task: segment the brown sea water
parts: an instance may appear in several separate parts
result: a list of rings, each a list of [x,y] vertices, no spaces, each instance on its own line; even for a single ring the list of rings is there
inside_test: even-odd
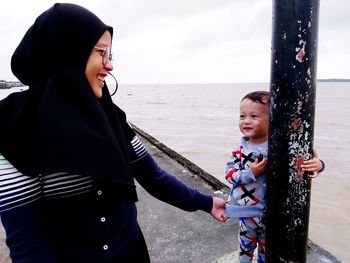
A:
[[[238,126],[238,108],[240,100],[246,93],[256,90],[269,90],[268,83],[235,83],[233,84],[197,84],[175,85],[120,85],[119,90],[113,101],[126,111],[129,121],[133,123],[165,144],[193,162],[225,183],[224,174],[225,164],[230,152],[231,147],[238,142],[241,136]],[[350,189],[350,166],[347,153],[350,146],[350,83],[317,83],[314,147],[326,164],[326,169],[312,184],[312,195],[309,230],[309,238],[345,262],[350,262]]]

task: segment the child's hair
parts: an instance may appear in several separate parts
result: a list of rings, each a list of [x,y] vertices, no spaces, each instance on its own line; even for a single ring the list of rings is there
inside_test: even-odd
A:
[[[241,101],[245,100],[243,99],[248,99],[254,102],[259,103],[266,105],[268,105],[270,97],[270,93],[266,91],[256,91],[249,93],[243,97]]]

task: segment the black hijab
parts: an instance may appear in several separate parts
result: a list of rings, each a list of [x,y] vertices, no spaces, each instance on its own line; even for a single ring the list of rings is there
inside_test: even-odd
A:
[[[95,44],[107,29],[113,35],[113,29],[105,24],[96,16],[85,8],[72,4],[56,4],[40,15],[29,29],[13,54],[11,64],[13,72],[21,82],[29,86],[27,91],[12,94],[0,102],[0,152],[20,171],[25,174],[36,176],[40,173],[49,173],[61,171],[91,176],[97,180],[108,183],[117,185],[130,192],[130,199],[136,199],[134,182],[130,166],[130,157],[132,150],[129,142],[135,134],[128,125],[123,111],[113,104],[106,85],[103,88],[102,98],[96,98],[85,75],[85,68],[90,54]]]

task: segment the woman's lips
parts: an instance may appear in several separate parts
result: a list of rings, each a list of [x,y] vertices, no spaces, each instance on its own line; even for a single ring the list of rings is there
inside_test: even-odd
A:
[[[98,78],[97,76],[99,82],[100,82],[101,87],[105,86],[104,85],[105,77],[108,75],[106,74],[98,74]]]

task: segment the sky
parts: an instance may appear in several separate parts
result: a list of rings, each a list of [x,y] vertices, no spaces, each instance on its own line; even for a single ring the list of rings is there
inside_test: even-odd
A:
[[[259,82],[269,82],[270,74],[272,17],[272,0],[106,0],[72,0],[71,2],[84,6],[100,17],[103,22],[114,27],[113,50],[115,57],[113,73],[120,83],[129,84],[208,83]],[[350,0],[320,0],[318,43],[317,78],[350,78],[350,68],[347,64],[350,60],[350,15]],[[0,79],[17,80],[11,72],[10,65],[11,56],[28,28],[33,24],[36,17],[53,5],[57,1],[43,0],[11,0],[0,3]]]

